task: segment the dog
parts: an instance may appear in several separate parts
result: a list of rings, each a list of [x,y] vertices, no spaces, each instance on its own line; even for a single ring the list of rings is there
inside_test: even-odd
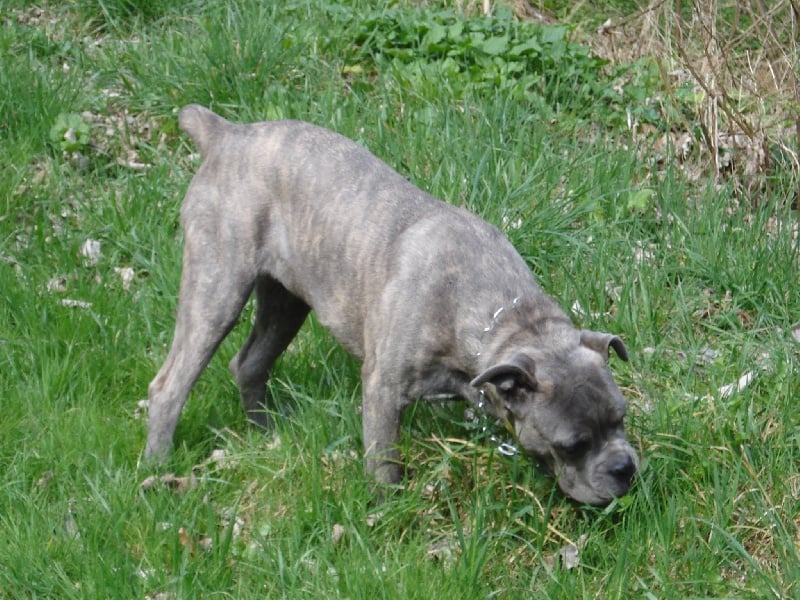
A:
[[[624,435],[625,400],[608,369],[610,348],[624,361],[629,359],[623,340],[612,334],[576,329],[555,301],[541,290],[523,259],[498,229],[473,214],[423,192],[357,143],[329,130],[304,122],[284,120],[242,125],[232,123],[200,106],[188,105],[179,113],[179,126],[196,144],[203,158],[180,209],[185,242],[174,339],[165,362],[149,387],[146,457],[159,460],[168,455],[178,418],[189,392],[253,293],[256,299],[255,320],[249,336],[230,364],[249,420],[269,427],[272,412],[265,389],[273,363],[294,337],[311,310],[345,348],[362,361],[363,439],[367,470],[381,483],[399,483],[404,473],[396,445],[403,410],[418,399],[446,396],[460,397],[508,424],[522,449],[552,471],[563,493],[581,503],[604,505],[628,492],[638,467],[638,457]]]

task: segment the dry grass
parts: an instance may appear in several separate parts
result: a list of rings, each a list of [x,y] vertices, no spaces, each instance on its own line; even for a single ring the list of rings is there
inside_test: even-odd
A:
[[[733,173],[740,189],[753,193],[765,184],[760,176],[774,174],[776,169],[790,170],[795,181],[800,168],[797,149],[800,138],[800,96],[798,32],[798,0],[778,0],[773,2],[720,0],[686,2],[682,0],[655,0],[639,12],[614,22],[610,20],[598,29],[592,40],[595,51],[614,62],[629,62],[645,57],[656,59],[663,78],[667,101],[677,102],[671,92],[687,82],[697,90],[694,114],[687,117],[684,123],[674,123],[671,131],[674,148],[681,150],[680,137],[687,133],[700,145],[703,158],[708,161],[718,183]],[[696,122],[701,132],[699,139],[690,131]],[[798,191],[794,189],[791,197],[796,203]]]

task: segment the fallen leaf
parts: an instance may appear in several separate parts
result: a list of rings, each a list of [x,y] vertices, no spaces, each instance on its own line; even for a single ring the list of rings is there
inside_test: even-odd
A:
[[[265,444],[266,450],[270,451],[279,449],[282,443],[281,439],[277,433],[274,433],[271,439],[266,440]]]
[[[608,18],[603,24],[598,27],[597,32],[599,34],[611,34],[613,27],[613,23],[611,18]]]
[[[178,531],[178,536],[180,545],[187,549],[191,555],[195,554],[196,548],[205,551],[210,551],[213,546],[213,539],[209,536],[191,536],[184,527],[180,527]]]
[[[577,316],[586,318],[587,314],[578,300],[576,300],[573,304],[571,308],[572,313]]]
[[[739,392],[745,389],[753,380],[756,377],[757,373],[750,371],[740,377],[736,383],[728,384],[718,388],[718,392],[721,398],[726,398],[731,396],[735,392]]]
[[[61,300],[60,304],[65,307],[85,309],[86,310],[91,309],[93,303],[89,302],[80,300],[65,298]]]
[[[454,536],[442,538],[429,544],[426,553],[428,557],[436,562],[440,563],[447,568],[452,567],[456,560],[456,557],[460,550],[460,546],[457,539]]]
[[[140,485],[141,489],[146,491],[152,489],[158,485],[159,481],[158,477],[154,476],[148,476]]]
[[[115,272],[120,275],[122,282],[122,286],[124,291],[129,291],[133,280],[135,276],[134,270],[130,267],[114,267]]]
[[[97,240],[87,239],[81,247],[80,253],[87,260],[90,265],[96,265],[98,262],[101,255],[101,242]]]
[[[183,547],[189,549],[190,553],[194,551],[192,539],[188,534],[184,527],[180,527],[178,531],[179,542]]]
[[[147,399],[143,399],[138,401],[133,416],[135,420],[140,420],[147,417],[148,413],[148,408],[149,404]]]
[[[655,259],[654,244],[646,245],[640,241],[636,243],[634,250],[634,258],[636,262],[640,264],[645,263],[651,263]]]
[[[211,465],[213,465],[221,469],[232,469],[238,467],[239,461],[231,458],[226,450],[218,448],[212,451],[211,455],[209,457],[200,467],[205,467]]]
[[[382,518],[385,514],[382,512],[378,512],[376,513],[372,513],[367,516],[366,521],[367,526],[371,528],[375,526]]]
[[[197,479],[193,473],[186,477],[178,477],[172,473],[168,473],[160,476],[152,476],[148,477],[142,482],[140,486],[142,490],[147,491],[155,488],[159,486],[164,486],[168,487],[177,494],[182,494],[197,486]]]
[[[237,539],[241,537],[245,525],[245,521],[231,509],[226,509],[222,511],[220,524],[221,528],[226,529],[230,528],[230,531],[233,539]]]
[[[54,478],[55,475],[53,471],[49,470],[44,472],[41,477],[37,480],[36,485],[37,488],[42,490],[47,489]]]
[[[338,545],[341,541],[345,534],[345,528],[340,524],[337,523],[333,525],[331,536],[331,541],[334,546]]]
[[[57,292],[62,293],[67,291],[67,278],[63,276],[57,276],[50,279],[47,283],[46,288],[48,292]]]
[[[600,313],[596,312],[590,312],[584,309],[584,308],[578,300],[576,300],[571,307],[571,311],[576,317],[596,319],[600,317]]]
[[[437,486],[431,483],[425,484],[421,493],[422,497],[428,499],[434,499],[437,494]]]
[[[156,570],[151,568],[149,569],[142,568],[138,568],[135,572],[135,576],[142,580],[146,580],[150,579],[156,575]]]
[[[545,562],[549,568],[554,569],[558,567],[569,570],[580,566],[580,553],[584,547],[588,538],[588,534],[584,534],[574,543],[569,543],[560,548],[553,556],[545,557]]]
[[[209,458],[209,462],[223,462],[226,458],[226,451],[223,449],[214,449],[211,454]]]
[[[145,600],[172,600],[178,596],[174,593],[170,592],[154,592],[149,594],[145,595]]]
[[[75,517],[73,506],[73,500],[70,500],[68,504],[66,515],[63,522],[63,532],[68,537],[76,540],[80,538],[80,532]]]
[[[800,323],[793,325],[791,329],[792,335],[793,337],[796,342],[800,343]]]
[[[0,262],[6,263],[15,267],[19,267],[19,262],[12,256],[4,254],[0,251]]]
[[[126,167],[136,171],[143,170],[150,168],[152,165],[148,163],[143,163],[133,159],[126,160],[122,159],[118,159],[117,162],[120,166]]]
[[[570,544],[561,548],[558,552],[558,556],[561,566],[569,570],[579,566],[579,548],[575,545]]]
[[[704,347],[698,352],[697,359],[698,363],[704,365],[708,365],[712,363],[721,356],[721,352],[713,349],[709,347]]]
[[[613,281],[608,281],[605,285],[606,294],[609,300],[613,303],[620,303],[623,286],[615,285]]]
[[[523,224],[522,218],[519,218],[513,221],[507,216],[502,217],[502,228],[504,231],[513,230],[517,230],[521,228]]]

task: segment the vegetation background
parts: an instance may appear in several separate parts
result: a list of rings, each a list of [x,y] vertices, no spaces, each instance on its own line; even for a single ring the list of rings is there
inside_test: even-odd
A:
[[[797,0],[534,2],[163,0],[4,1],[0,21],[0,575],[1,598],[579,598],[800,597],[800,327],[798,211],[800,108]],[[180,421],[173,458],[157,472],[141,464],[146,389],[170,343],[182,251],[177,212],[198,156],[177,128],[177,110],[188,102],[199,102],[239,122],[290,116],[327,126],[359,141],[425,190],[476,212],[505,229],[540,281],[581,326],[612,331],[624,337],[633,361],[611,365],[630,402],[628,431],[644,462],[633,491],[604,510],[574,505],[527,458],[505,458],[457,405],[419,405],[407,415],[402,443],[411,471],[403,490],[380,505],[372,494],[361,463],[359,367],[312,318],[277,367],[269,392],[288,408],[273,434],[262,436],[247,429],[226,364],[247,333],[244,326],[234,330],[200,381]]]

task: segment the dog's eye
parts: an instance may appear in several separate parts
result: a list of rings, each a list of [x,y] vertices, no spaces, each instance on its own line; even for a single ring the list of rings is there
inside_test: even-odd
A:
[[[624,429],[624,415],[623,415],[617,419],[615,419],[610,423],[610,427],[614,429],[620,429],[620,430]]]
[[[579,456],[587,452],[591,446],[591,439],[587,437],[585,438],[578,438],[565,444],[560,444],[560,449],[563,454],[569,456]]]

